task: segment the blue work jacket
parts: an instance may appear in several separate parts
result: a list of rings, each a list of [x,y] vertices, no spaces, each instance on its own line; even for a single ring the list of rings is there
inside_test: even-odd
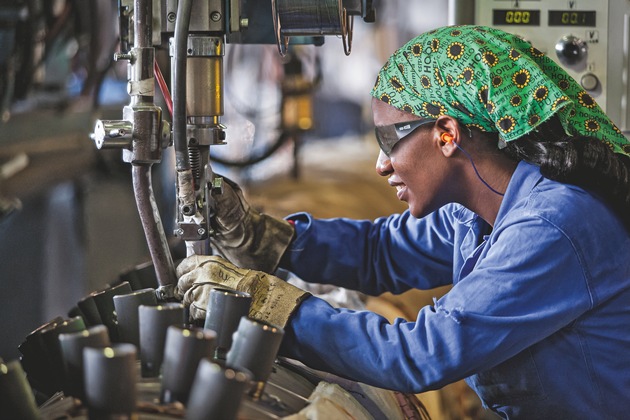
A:
[[[454,285],[446,295],[420,310],[414,323],[399,318],[392,323],[375,313],[334,308],[314,296],[305,300],[289,322],[282,352],[310,366],[379,387],[417,393],[438,388],[464,378],[486,406],[507,418],[539,419],[627,418],[630,412],[630,236],[614,213],[595,196],[577,187],[552,181],[542,176],[538,167],[520,162],[511,179],[492,230],[480,217],[460,205],[450,204],[420,220],[406,213],[370,221],[339,219],[319,220],[303,213],[290,216],[298,233],[282,264],[306,281],[333,284],[373,295],[388,291],[398,294],[411,288],[429,289],[448,284]]]

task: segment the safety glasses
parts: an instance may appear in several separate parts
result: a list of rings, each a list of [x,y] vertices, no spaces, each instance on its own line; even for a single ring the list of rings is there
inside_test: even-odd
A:
[[[419,119],[410,121],[397,123],[385,126],[377,126],[375,129],[375,134],[381,150],[388,156],[389,156],[394,146],[400,141],[409,135],[419,127],[425,125],[436,122],[434,119]]]

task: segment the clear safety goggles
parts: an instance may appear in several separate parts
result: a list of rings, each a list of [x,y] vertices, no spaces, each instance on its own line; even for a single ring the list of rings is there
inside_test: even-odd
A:
[[[394,146],[400,141],[421,126],[436,122],[434,119],[418,119],[410,121],[397,123],[385,126],[379,126],[375,127],[375,134],[381,150],[388,156],[389,156]]]

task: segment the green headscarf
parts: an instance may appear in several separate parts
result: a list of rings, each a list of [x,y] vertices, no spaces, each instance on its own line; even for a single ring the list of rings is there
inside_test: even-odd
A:
[[[414,38],[395,52],[381,70],[371,95],[399,109],[424,118],[436,118],[442,115],[452,116],[464,125],[477,128],[485,132],[499,132],[500,142],[508,142],[520,138],[554,115],[558,115],[567,134],[596,137],[609,145],[614,152],[630,155],[630,142],[607,116],[588,93],[557,64],[526,41],[501,30],[480,26],[451,26],[431,31]]]

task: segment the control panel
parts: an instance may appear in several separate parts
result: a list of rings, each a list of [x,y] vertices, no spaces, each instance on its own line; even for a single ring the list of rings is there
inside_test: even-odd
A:
[[[621,129],[625,131],[630,130],[630,116],[628,110],[629,83],[630,13],[630,0],[475,0],[475,24],[495,27],[521,36],[558,63],[591,95]]]

